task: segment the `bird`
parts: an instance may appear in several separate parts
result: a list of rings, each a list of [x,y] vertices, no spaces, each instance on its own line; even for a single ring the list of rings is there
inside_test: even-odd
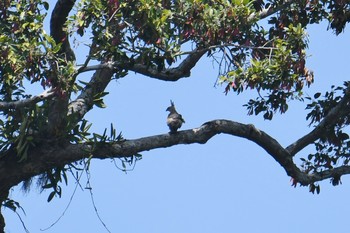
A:
[[[182,125],[185,121],[182,117],[182,115],[177,112],[175,108],[174,102],[171,99],[171,106],[170,106],[165,110],[170,112],[169,113],[167,119],[167,124],[170,130],[170,133],[176,133],[177,131]]]

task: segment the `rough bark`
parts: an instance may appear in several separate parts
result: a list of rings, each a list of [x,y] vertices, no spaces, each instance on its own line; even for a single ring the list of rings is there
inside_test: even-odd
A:
[[[86,86],[78,97],[68,105],[68,116],[74,116],[74,121],[77,122],[83,118],[85,114],[93,108],[94,102],[94,96],[104,91],[107,86],[111,80],[114,73],[113,69],[108,68],[104,68],[96,71],[91,80]]]
[[[51,35],[56,42],[57,43],[62,43],[60,54],[66,56],[66,59],[72,61],[70,60],[75,60],[75,56],[74,53],[71,48],[70,45],[67,32],[65,29],[65,24],[70,11],[71,11],[74,5],[75,1],[76,0],[58,0],[53,10],[50,22],[50,29]]]

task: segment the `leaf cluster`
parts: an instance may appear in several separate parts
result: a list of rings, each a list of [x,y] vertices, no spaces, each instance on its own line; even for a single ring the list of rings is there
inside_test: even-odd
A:
[[[49,86],[50,82],[48,71],[51,61],[56,59],[55,54],[59,51],[60,45],[55,43],[51,37],[43,30],[43,23],[47,13],[48,5],[47,1],[38,1],[25,0],[21,1],[6,1],[1,5],[0,16],[0,46],[1,50],[0,57],[0,76],[1,80],[0,95],[6,100],[11,100],[13,91],[18,89],[18,87],[23,87],[23,80],[27,80],[32,83],[36,82],[40,82],[43,87]]]

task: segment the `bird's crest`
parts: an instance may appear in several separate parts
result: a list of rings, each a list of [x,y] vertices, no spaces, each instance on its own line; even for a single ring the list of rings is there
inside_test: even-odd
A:
[[[174,103],[171,99],[170,101],[171,105],[166,109],[166,111],[170,111],[172,114],[172,112],[176,112]]]

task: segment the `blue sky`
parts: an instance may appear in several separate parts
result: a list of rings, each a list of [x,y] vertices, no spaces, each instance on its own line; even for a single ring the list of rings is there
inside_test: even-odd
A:
[[[220,134],[204,145],[182,145],[142,153],[143,159],[137,163],[134,170],[126,174],[117,169],[111,160],[93,161],[91,165],[91,182],[94,199],[99,215],[111,232],[136,233],[146,232],[159,233],[199,232],[204,233],[248,232],[253,233],[267,232],[271,233],[284,232],[348,232],[348,211],[350,204],[350,178],[342,177],[343,186],[334,187],[327,181],[321,182],[321,195],[310,194],[307,187],[291,187],[290,179],[279,165],[264,151],[253,143],[244,139]],[[260,117],[248,117],[243,105],[255,92],[247,92],[239,96],[233,93],[225,96],[222,87],[214,87],[218,67],[209,60],[204,58],[193,71],[191,77],[174,83],[154,80],[144,76],[132,74],[111,84],[108,89],[110,93],[106,99],[107,109],[96,108],[86,116],[93,124],[92,130],[101,132],[112,123],[128,139],[160,134],[169,132],[165,122],[167,114],[165,110],[171,98],[186,121],[182,129],[198,127],[206,121],[216,119],[227,119],[244,123],[251,123],[276,138],[285,147],[310,131],[305,120],[305,103],[290,103],[289,111],[284,116],[276,115],[273,121],[265,121]],[[310,26],[309,60],[306,65],[315,72],[315,84],[304,92],[312,95],[318,91],[329,89],[332,84],[340,84],[348,78],[349,32],[336,37],[331,31],[326,31],[327,24]],[[68,187],[64,187],[62,198],[46,203],[48,192],[40,193],[34,189],[27,195],[15,188],[10,197],[20,202],[27,214],[21,216],[30,232],[37,232],[51,225],[62,214],[72,195],[75,185],[74,180],[70,178]],[[78,188],[69,207],[64,216],[58,223],[45,232],[83,232],[87,233],[106,232],[95,213],[89,191]],[[8,233],[24,231],[16,215],[5,209],[6,229]],[[86,178],[83,174],[82,186],[85,187]],[[311,148],[299,153],[305,156]]]

